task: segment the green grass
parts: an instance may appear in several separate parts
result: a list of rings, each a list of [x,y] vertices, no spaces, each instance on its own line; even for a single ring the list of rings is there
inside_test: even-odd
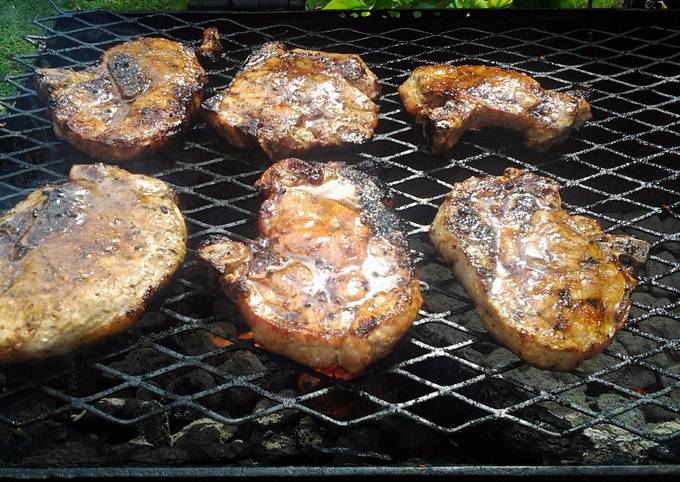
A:
[[[32,24],[33,18],[41,16],[51,16],[57,13],[47,0],[0,0],[0,96],[8,96],[14,92],[14,87],[4,80],[7,75],[20,74],[23,70],[22,66],[8,59],[9,54],[29,54],[35,50],[34,46],[22,38],[27,35],[38,35],[42,33],[40,28]],[[186,9],[189,0],[57,0],[55,3],[65,10],[86,10],[102,8],[118,11],[149,10],[179,10]]]

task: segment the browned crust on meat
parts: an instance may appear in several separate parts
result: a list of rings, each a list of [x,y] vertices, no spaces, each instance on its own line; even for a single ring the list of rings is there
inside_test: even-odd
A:
[[[207,78],[193,51],[180,43],[161,38],[147,37],[129,41],[111,48],[104,53],[98,65],[80,71],[68,68],[36,68],[36,81],[38,92],[46,103],[57,135],[88,155],[100,159],[126,160],[153,152],[167,145],[187,128],[191,119],[200,107]]]
[[[265,348],[317,369],[340,367],[352,374],[358,374],[374,361],[385,356],[411,325],[422,302],[417,276],[408,255],[408,248],[397,218],[382,203],[384,194],[369,176],[339,163],[313,164],[295,158],[277,162],[263,174],[256,184],[266,197],[259,215],[260,238],[248,246],[229,240],[221,240],[199,248],[199,258],[213,276],[218,275],[225,293],[233,299],[251,328],[255,339]]]
[[[485,126],[500,126],[523,133],[528,147],[546,149],[565,140],[573,129],[578,129],[591,118],[590,105],[581,96],[543,89],[537,81],[523,73],[502,68],[479,65],[452,66],[448,65],[427,65],[416,68],[398,90],[405,109],[416,117],[416,122],[423,125],[423,130],[433,152],[440,153],[451,149],[468,129],[479,129]]]
[[[272,159],[309,152],[320,148],[341,146],[346,143],[362,143],[371,139],[378,121],[376,101],[380,91],[378,80],[358,55],[333,53],[287,48],[278,41],[265,44],[251,54],[244,67],[227,89],[204,102],[203,111],[206,121],[231,145],[241,148],[260,148]]]
[[[121,331],[136,322],[144,311],[144,302],[168,282],[183,260],[187,235],[185,225],[174,194],[164,182],[140,175],[134,175],[115,167],[99,164],[73,166],[69,182],[40,188],[0,218],[0,363],[19,362],[63,353]]]
[[[473,177],[456,185],[440,208],[431,227],[430,236],[437,252],[446,260],[478,308],[481,321],[494,337],[529,363],[541,368],[570,371],[583,360],[602,351],[624,325],[630,309],[630,294],[637,283],[634,274],[638,266],[645,261],[649,247],[647,243],[628,236],[617,236],[604,233],[596,221],[582,216],[571,216],[562,210],[557,182],[526,171],[507,169],[504,176]]]

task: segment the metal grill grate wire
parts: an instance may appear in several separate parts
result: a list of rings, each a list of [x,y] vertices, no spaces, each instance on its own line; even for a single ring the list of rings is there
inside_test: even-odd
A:
[[[379,127],[374,141],[335,155],[351,162],[370,161],[393,194],[395,207],[407,224],[413,254],[419,261],[426,302],[411,332],[390,357],[372,368],[362,380],[350,383],[327,379],[310,392],[291,397],[270,390],[261,381],[281,370],[300,370],[295,364],[266,353],[248,340],[232,336],[229,345],[188,354],[171,341],[176,337],[211,329],[211,323],[225,318],[195,272],[194,249],[205,238],[222,233],[241,239],[255,236],[254,217],[260,204],[252,184],[268,163],[260,155],[232,150],[224,145],[200,122],[177,148],[152,161],[133,161],[122,166],[166,180],[177,190],[190,233],[190,251],[182,271],[149,312],[168,319],[163,326],[137,329],[88,351],[43,367],[9,367],[0,397],[0,422],[17,427],[81,410],[117,424],[132,425],[163,411],[182,406],[228,424],[239,424],[283,410],[297,410],[338,426],[351,426],[396,415],[448,434],[504,420],[553,436],[568,436],[605,422],[661,444],[680,435],[670,424],[632,424],[625,414],[639,407],[655,405],[680,422],[680,173],[680,29],[611,23],[593,28],[557,22],[535,26],[466,20],[460,15],[425,24],[303,15],[167,14],[127,15],[96,11],[36,20],[46,34],[29,39],[39,47],[39,53],[15,59],[25,65],[80,66],[93,63],[107,47],[139,35],[156,35],[196,43],[204,26],[218,26],[227,54],[209,70],[210,94],[226,86],[254,46],[275,39],[296,47],[359,53],[379,77],[383,86]],[[605,352],[568,375],[538,376],[522,362],[506,355],[502,364],[493,363],[503,352],[476,322],[473,305],[426,243],[425,234],[433,215],[453,183],[473,175],[499,174],[506,166],[531,169],[560,181],[566,209],[598,219],[608,231],[622,231],[652,242],[652,256],[634,297],[629,326]],[[414,66],[434,62],[495,64],[528,72],[548,88],[567,89],[577,82],[591,85],[594,120],[566,143],[545,154],[527,151],[518,138],[496,130],[469,135],[447,156],[432,156],[423,150],[421,133],[403,111],[395,89]],[[8,209],[39,184],[63,180],[72,164],[91,161],[55,137],[43,106],[37,99],[29,73],[8,79],[18,89],[15,97],[0,99],[6,111],[0,131],[0,206]],[[143,390],[162,401],[160,409],[128,419],[97,408],[98,400],[129,390]],[[209,397],[239,386],[275,402],[264,411],[232,416],[206,404]],[[217,363],[236,349],[249,350],[268,360],[262,371],[237,376],[223,372]],[[217,379],[216,386],[194,393],[178,393],[156,380],[200,369]],[[340,417],[313,402],[337,392],[350,393],[366,407],[359,414]],[[157,363],[140,373],[121,371],[119,359],[140,350],[154,354]],[[617,393],[625,403],[601,409],[569,395],[582,392]],[[16,408],[27,395],[49,398],[49,409],[36,413]],[[571,424],[552,423],[532,415],[537,406],[556,408]],[[385,395],[371,379],[406,387],[395,397]],[[513,397],[479,396],[492,386]],[[636,387],[643,374],[650,383]]]

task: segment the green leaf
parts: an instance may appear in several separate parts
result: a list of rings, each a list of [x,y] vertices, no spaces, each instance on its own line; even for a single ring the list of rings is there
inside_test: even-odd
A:
[[[588,0],[514,0],[513,6],[521,8],[564,8],[568,9],[579,8],[588,8]]]
[[[455,0],[449,6],[449,7],[453,6],[454,8],[471,9],[483,9],[488,8],[488,3],[484,0]]]
[[[366,10],[368,7],[364,1],[360,0],[332,0],[322,8],[325,10]]]
[[[593,0],[593,5],[592,3],[593,8],[619,8],[623,6],[623,0]]]
[[[306,0],[305,5],[305,9],[308,10],[314,10],[321,9],[327,4],[329,0]]]
[[[422,13],[420,11],[416,10],[415,9],[412,14],[414,18],[418,18],[422,17]]]
[[[391,9],[393,5],[393,1],[391,0],[376,0],[372,7],[373,9],[380,10],[386,10]]]
[[[513,0],[488,0],[488,6],[491,8],[505,8],[511,6],[513,2]]]

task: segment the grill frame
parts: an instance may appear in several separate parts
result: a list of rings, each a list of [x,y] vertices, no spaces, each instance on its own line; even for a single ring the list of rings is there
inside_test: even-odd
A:
[[[470,424],[461,423],[452,428],[432,423],[427,418],[416,416],[398,404],[383,405],[383,409],[363,417],[358,417],[348,421],[338,420],[311,409],[302,402],[321,396],[323,393],[314,393],[313,397],[296,397],[293,401],[290,398],[280,397],[254,383],[256,376],[226,377],[214,369],[216,367],[202,361],[228,351],[227,349],[197,356],[185,356],[157,342],[175,334],[189,331],[200,327],[205,320],[198,317],[190,322],[194,324],[180,324],[168,330],[147,335],[131,346],[124,346],[118,353],[128,352],[143,343],[151,343],[154,349],[165,353],[176,361],[152,372],[134,376],[122,373],[92,358],[84,362],[105,374],[122,379],[122,383],[115,386],[113,392],[109,388],[86,396],[69,396],[51,387],[48,380],[32,388],[24,383],[18,390],[35,389],[50,396],[57,397],[67,404],[55,411],[35,417],[18,425],[0,413],[0,421],[14,427],[29,424],[47,418],[53,417],[58,413],[70,410],[85,410],[111,422],[125,425],[133,425],[156,414],[154,411],[135,418],[123,419],[98,410],[90,404],[109,393],[115,393],[125,388],[122,385],[143,387],[162,396],[169,394],[163,389],[159,393],[158,388],[148,381],[156,377],[183,367],[195,366],[221,377],[226,381],[212,390],[201,394],[201,397],[175,396],[171,403],[166,404],[163,408],[170,409],[179,405],[189,406],[220,420],[219,414],[209,413],[206,408],[194,402],[197,399],[234,386],[246,387],[262,396],[269,398],[279,403],[256,416],[253,414],[243,417],[222,417],[221,420],[227,423],[236,423],[237,425],[284,409],[295,408],[340,427],[354,426],[379,418],[380,416],[401,415],[435,429],[454,435],[470,427]],[[550,31],[543,28],[533,28],[528,26],[537,23],[543,25],[548,22],[549,25],[559,19],[558,17],[566,14],[562,11],[533,13],[534,17],[529,22],[524,11],[478,12],[479,11],[427,12],[419,19],[402,19],[382,18],[380,12],[374,12],[370,19],[345,17],[344,19],[339,19],[338,14],[332,12],[301,12],[277,13],[277,25],[295,26],[300,34],[284,39],[293,46],[299,47],[329,48],[341,52],[343,45],[337,38],[330,37],[327,30],[321,34],[310,35],[302,30],[304,25],[317,28],[319,24],[327,26],[331,21],[338,21],[341,25],[331,32],[346,30],[354,35],[363,35],[367,38],[385,40],[384,36],[375,33],[400,29],[408,32],[420,32],[418,35],[427,36],[429,32],[437,31],[437,23],[447,19],[461,26],[456,30],[467,31],[471,36],[475,31],[479,32],[479,27],[468,26],[472,22],[476,25],[484,24],[486,28],[496,28],[503,24],[512,24],[513,28],[509,30],[523,30],[538,32],[539,35],[550,34]],[[55,173],[63,175],[64,164],[67,162],[63,158],[64,144],[55,139],[50,140],[50,130],[41,134],[47,136],[47,141],[36,142],[34,138],[29,139],[23,131],[18,135],[12,129],[13,123],[33,119],[42,124],[42,127],[35,127],[37,132],[45,131],[45,110],[35,100],[34,91],[29,87],[30,74],[18,76],[11,80],[18,87],[18,94],[10,99],[1,99],[9,111],[17,114],[11,114],[3,119],[9,124],[0,130],[0,142],[7,137],[18,137],[22,142],[32,141],[34,146],[27,149],[15,149],[9,153],[0,154],[0,159],[5,159],[21,167],[23,165],[27,172],[49,174],[56,178]],[[391,127],[391,131],[384,132],[380,128],[374,142],[353,149],[349,157],[353,157],[354,162],[368,161],[378,161],[383,168],[390,166],[387,169],[396,168],[411,172],[412,175],[391,180],[387,179],[387,184],[392,187],[416,180],[432,180],[432,177],[441,181],[435,176],[431,176],[429,170],[426,176],[414,174],[411,166],[400,162],[400,158],[416,152],[427,163],[429,155],[420,151],[413,151],[417,146],[412,139],[416,139],[415,143],[420,136],[419,130],[409,127],[409,122],[400,118],[398,101],[393,96],[398,80],[404,77],[405,70],[387,77],[378,73],[384,85],[387,79],[387,87],[384,89],[384,97],[381,105],[381,124],[392,123],[402,127]],[[179,22],[182,18],[205,17],[212,14],[222,18],[236,19],[233,24],[242,28],[242,31],[227,34],[222,30],[222,38],[234,43],[232,38],[244,32],[258,33],[274,27],[264,13],[187,12],[182,14],[157,14],[158,13],[112,14],[113,13],[83,12],[78,14],[61,13],[59,19],[38,19],[36,23],[49,33],[60,33],[56,28],[59,21],[68,22],[69,19],[81,19],[88,16],[106,15],[117,19],[114,24],[120,24],[124,19],[137,19],[143,23],[145,19],[161,16]],[[477,151],[476,154],[466,156],[464,160],[459,159],[454,163],[456,168],[463,168],[473,174],[481,170],[475,166],[475,162],[501,157],[506,167],[510,161],[516,164],[518,160],[512,154],[510,156],[507,151],[523,153],[533,160],[526,165],[530,167],[548,168],[562,161],[573,161],[575,155],[578,162],[582,162],[578,156],[584,151],[570,152],[575,142],[578,146],[578,139],[586,136],[589,128],[587,125],[583,131],[567,143],[567,152],[558,152],[557,158],[544,163],[535,160],[536,156],[519,146],[520,140],[509,141],[510,145],[501,151],[500,157],[495,149],[497,146],[486,144],[490,139],[489,136],[469,138],[469,136],[461,144],[464,147]],[[205,172],[206,166],[213,177],[213,180],[193,186],[174,186],[180,191],[180,195],[188,189],[192,194],[196,194],[196,190],[226,182],[232,188],[245,190],[242,195],[230,198],[228,203],[218,202],[210,207],[223,207],[226,204],[228,208],[244,215],[252,215],[253,209],[244,209],[238,203],[256,199],[252,191],[247,191],[250,186],[242,178],[251,178],[255,173],[265,167],[266,163],[261,158],[254,160],[245,160],[245,165],[254,168],[235,176],[216,175],[208,169],[215,164],[211,159],[201,161],[198,166],[184,166],[178,170],[162,170],[161,176],[186,171]],[[592,412],[590,422],[558,433],[547,429],[538,423],[508,414],[503,408],[490,411],[490,415],[480,422],[473,420],[474,424],[501,419],[527,426],[546,435],[568,437],[603,422],[612,423],[630,432],[664,444],[680,436],[680,430],[668,436],[651,436],[647,433],[636,431],[626,424],[617,424],[617,415],[623,414],[633,406],[632,403],[603,415]],[[591,29],[600,32],[603,25],[615,24],[639,23],[642,17],[656,28],[673,27],[673,20],[680,20],[680,15],[676,13],[642,12],[630,12],[630,11],[589,12],[569,12],[569,18],[573,23],[587,24]],[[466,346],[463,342],[460,346],[433,347],[425,348],[425,355],[407,358],[396,363],[383,364],[377,370],[402,370],[397,374],[409,377],[413,375],[409,370],[402,370],[403,367],[407,367],[428,359],[442,356],[453,359],[456,364],[468,364],[472,362],[463,356],[451,358],[448,355]],[[426,378],[417,382],[435,388],[435,399],[443,395],[460,395],[455,391],[495,377],[512,370],[502,370],[488,369],[486,367],[480,372],[481,380],[469,381],[473,379],[465,380],[453,388],[451,384],[436,387],[437,384]],[[19,182],[27,182],[27,185],[17,191],[15,185],[7,184],[6,179],[23,172],[20,168],[14,172],[0,176],[0,188],[3,190],[3,196],[0,196],[4,208],[8,203],[13,204],[34,187],[35,179],[31,180],[30,178]],[[658,367],[643,364],[651,356],[649,351],[632,358],[623,356],[603,371],[589,377],[595,376],[599,383],[603,381],[601,378],[623,367],[641,362],[641,366],[651,369],[658,374]],[[546,392],[545,390],[527,385],[516,387],[535,397],[525,400],[527,408],[540,402],[554,401],[560,394],[570,389],[568,384],[565,384],[560,389]],[[569,203],[567,206],[572,212],[591,214],[599,219],[613,224],[607,227],[628,226],[638,221],[643,221],[651,216],[642,216],[639,219],[628,220],[593,211],[590,209],[592,206],[584,207]],[[442,193],[433,196],[418,197],[411,194],[405,201],[397,201],[400,214],[406,212],[413,207],[426,206],[431,210],[441,201]],[[244,157],[248,157],[247,153],[225,154],[228,148],[219,145],[219,142],[208,142],[208,149],[198,149],[208,155],[236,159],[236,162],[244,163]],[[228,79],[228,75],[233,74],[239,61],[243,60],[246,53],[255,45],[238,41],[240,48],[237,53],[244,54],[233,58],[234,52],[227,49],[231,67],[223,72],[221,81]],[[496,469],[500,476],[504,469],[498,466],[494,469],[493,466],[480,466],[479,472],[465,466],[442,467],[443,473],[463,473],[482,475],[485,470],[489,470],[489,475]],[[561,179],[567,187],[589,187],[586,191],[597,192],[599,190],[586,183],[603,175],[603,169],[597,170],[592,176],[571,181],[566,176]],[[643,405],[644,403],[663,396],[660,389],[651,397],[650,394],[637,395],[632,390],[616,385],[614,389],[634,398],[634,404]],[[628,135],[624,140],[632,145],[649,146],[650,143],[641,137],[649,135],[650,132],[665,132],[659,125],[652,125],[652,130],[645,130],[636,135]],[[75,32],[77,35],[59,35],[59,42],[65,40],[76,43],[73,48],[59,49],[59,54],[68,54],[80,48],[79,41],[83,41],[77,36],[91,28],[87,26]],[[633,189],[633,193],[646,190],[649,187],[657,188],[659,183],[678,180],[678,171],[659,180],[641,182],[639,179],[633,179],[640,184],[640,187]],[[404,150],[386,156],[377,156],[374,150],[376,146],[388,147],[397,140],[406,146]],[[55,54],[50,48],[36,55],[27,56],[16,59],[31,69],[34,60],[45,61],[46,57]],[[53,157],[52,159],[47,158],[47,164],[31,165],[31,154],[37,145],[37,150],[46,149]],[[440,323],[443,320],[442,313],[423,314],[415,326],[427,325],[428,323]],[[389,51],[396,48],[409,47],[410,41],[400,41],[396,45],[388,45],[378,49],[371,49],[374,54]],[[665,288],[669,287],[657,281],[669,275],[669,272],[661,273],[661,275],[643,280],[641,284],[658,287],[659,284]],[[335,390],[345,390],[348,387],[343,382],[328,380],[324,394]],[[201,138],[200,142],[194,142],[190,138],[184,140],[183,147],[184,150],[207,147],[202,144],[207,139]],[[601,136],[603,128],[601,124],[612,120],[616,112],[610,110],[607,119],[594,119],[591,128],[598,127]],[[614,194],[600,190],[599,194],[607,194],[605,201],[620,201],[627,196],[629,192]],[[658,352],[668,352],[673,348],[680,348],[680,339],[666,341]],[[533,45],[537,41],[529,39],[513,46],[509,49],[498,48],[497,50],[512,54],[512,49]],[[423,233],[424,224],[409,222],[411,236],[416,236]],[[169,297],[162,309],[179,301],[180,302],[187,296],[182,293]],[[665,149],[666,154],[678,155],[680,147],[677,144],[670,147],[651,144]],[[485,37],[469,39],[460,46],[480,46]],[[669,390],[667,386],[665,393],[670,393],[680,386],[678,375],[673,376],[673,373],[662,373],[677,381]],[[318,37],[331,42],[323,45],[309,45],[309,38]],[[143,171],[141,162],[134,162],[122,166],[129,167],[133,172]],[[196,287],[193,282],[183,279],[181,284],[193,294]],[[673,114],[674,121],[665,127],[670,128],[678,126],[680,114],[665,112],[667,114]],[[252,343],[233,341],[244,349],[258,351],[253,347]],[[678,306],[678,301],[654,311],[665,314],[665,311]],[[237,474],[238,470],[234,468],[213,469],[225,475],[230,474],[229,470],[232,470],[231,474]],[[617,174],[618,165],[605,169],[610,176],[613,172],[615,177],[626,180]],[[188,210],[189,217],[192,218],[193,213],[199,213],[205,209],[205,204],[197,208]],[[466,332],[465,327],[455,323],[444,323],[451,328]],[[467,398],[464,403],[479,408],[482,405],[473,399]],[[551,75],[536,76],[543,80],[564,80]],[[677,261],[672,263],[670,274],[675,274],[680,268]],[[146,475],[160,474],[163,468],[148,469]],[[313,475],[316,469],[299,467],[302,473]],[[514,64],[504,62],[501,65],[514,66],[525,61],[527,57],[532,58],[524,53],[521,58],[525,59]],[[49,43],[49,35],[44,38],[32,37],[32,40],[37,43],[47,41]],[[680,60],[672,60],[677,57],[677,54],[671,56],[670,64],[677,68]],[[213,90],[226,85],[224,82],[210,83]],[[1,399],[5,400],[13,396],[11,391],[0,394]],[[641,58],[647,57],[654,65],[661,62],[648,56],[635,55]],[[661,473],[660,470],[648,465],[645,469],[655,473]],[[670,37],[673,38],[680,35],[680,30],[676,27]],[[362,396],[368,396],[371,402],[377,402],[369,392],[362,393]],[[671,210],[680,205],[680,201],[676,201],[668,207]],[[115,358],[116,351],[108,353],[103,358]],[[554,35],[554,39],[571,37],[567,34]],[[370,67],[376,69],[375,61],[367,58]],[[664,236],[661,233],[654,233],[664,240],[670,239],[670,235]],[[165,31],[165,37],[173,38],[172,32],[175,30]],[[355,42],[360,42],[362,39],[354,39],[348,43],[356,48]],[[642,336],[637,328],[632,326],[633,333],[638,336]],[[451,163],[442,167],[438,172],[442,172],[451,167]],[[680,293],[680,286],[669,286],[674,289],[675,294]],[[58,378],[64,374],[52,373],[50,379]],[[398,137],[408,136],[411,142],[404,142]],[[182,314],[172,310],[174,316],[181,320]],[[417,344],[423,342],[412,337],[409,342]],[[575,49],[594,44],[590,40]],[[29,108],[24,110],[21,106],[22,102],[28,102]],[[277,363],[289,365],[292,363],[277,359]],[[605,98],[616,100],[621,96],[613,95]],[[585,383],[583,378],[575,384],[579,387]],[[215,19],[206,21],[205,26],[215,23]],[[626,157],[623,153],[615,151],[617,157]],[[670,318],[678,322],[678,315],[671,315]],[[70,155],[77,155],[67,147],[66,151]],[[7,472],[8,476],[17,476],[16,472]],[[454,317],[454,313],[444,314],[444,317]],[[441,47],[432,52],[446,50],[446,47]],[[580,67],[575,69],[563,68],[558,70],[580,70]],[[69,372],[78,368],[69,367],[65,370]],[[560,468],[566,475],[569,468]],[[8,188],[13,192],[10,195],[5,194]],[[510,470],[521,472],[518,466]],[[376,465],[374,474],[381,471]],[[607,61],[602,64],[612,66],[613,64]],[[639,46],[639,49],[644,49],[647,45],[645,44]],[[494,407],[483,406],[484,411]],[[591,170],[595,165],[591,163],[588,166]],[[104,476],[108,469],[101,469]],[[669,214],[674,219],[677,219],[677,215]],[[81,154],[79,160],[87,159]],[[584,30],[583,26],[573,30]],[[404,61],[402,54],[398,62]],[[586,153],[594,149],[585,148]],[[49,23],[56,22],[54,28]],[[634,30],[644,30],[645,26]],[[452,42],[456,37],[448,37]],[[513,36],[505,36],[508,41]],[[605,41],[595,41],[595,45]],[[677,81],[678,75],[671,77]],[[472,161],[472,165],[466,165],[467,162]],[[675,471],[678,467],[668,468]],[[610,141],[608,145],[619,141]],[[551,471],[546,468],[546,475]],[[117,41],[123,41],[125,38],[120,38]],[[654,212],[661,213],[659,208]],[[564,88],[564,82],[559,87]],[[12,106],[11,101],[17,101]],[[643,112],[649,109],[641,108]],[[381,177],[386,171],[381,171]],[[678,232],[674,233],[676,240]],[[630,164],[632,167],[639,163]],[[490,35],[489,38],[499,35]],[[217,144],[218,148],[211,147]],[[25,156],[28,162],[21,157]],[[678,192],[671,190],[675,195]],[[190,268],[193,262],[189,261]],[[184,475],[193,475],[186,472]],[[652,310],[647,310],[648,315]],[[277,473],[275,468],[272,473]],[[195,36],[197,40],[201,36]],[[416,41],[422,42],[422,38]],[[382,67],[376,67],[383,71]],[[602,98],[596,100],[602,102]],[[502,138],[503,141],[510,138]],[[233,227],[239,227],[236,223]],[[224,229],[230,229],[232,225]],[[88,472],[94,475],[96,472]],[[261,472],[259,475],[267,475]],[[633,158],[628,156],[629,161]],[[157,469],[159,472],[152,472]],[[490,169],[488,165],[485,169]],[[406,17],[410,15],[403,14]],[[396,194],[399,195],[399,189]],[[422,254],[419,257],[422,260]],[[197,33],[197,29],[193,29]],[[643,203],[648,208],[649,206]]]

